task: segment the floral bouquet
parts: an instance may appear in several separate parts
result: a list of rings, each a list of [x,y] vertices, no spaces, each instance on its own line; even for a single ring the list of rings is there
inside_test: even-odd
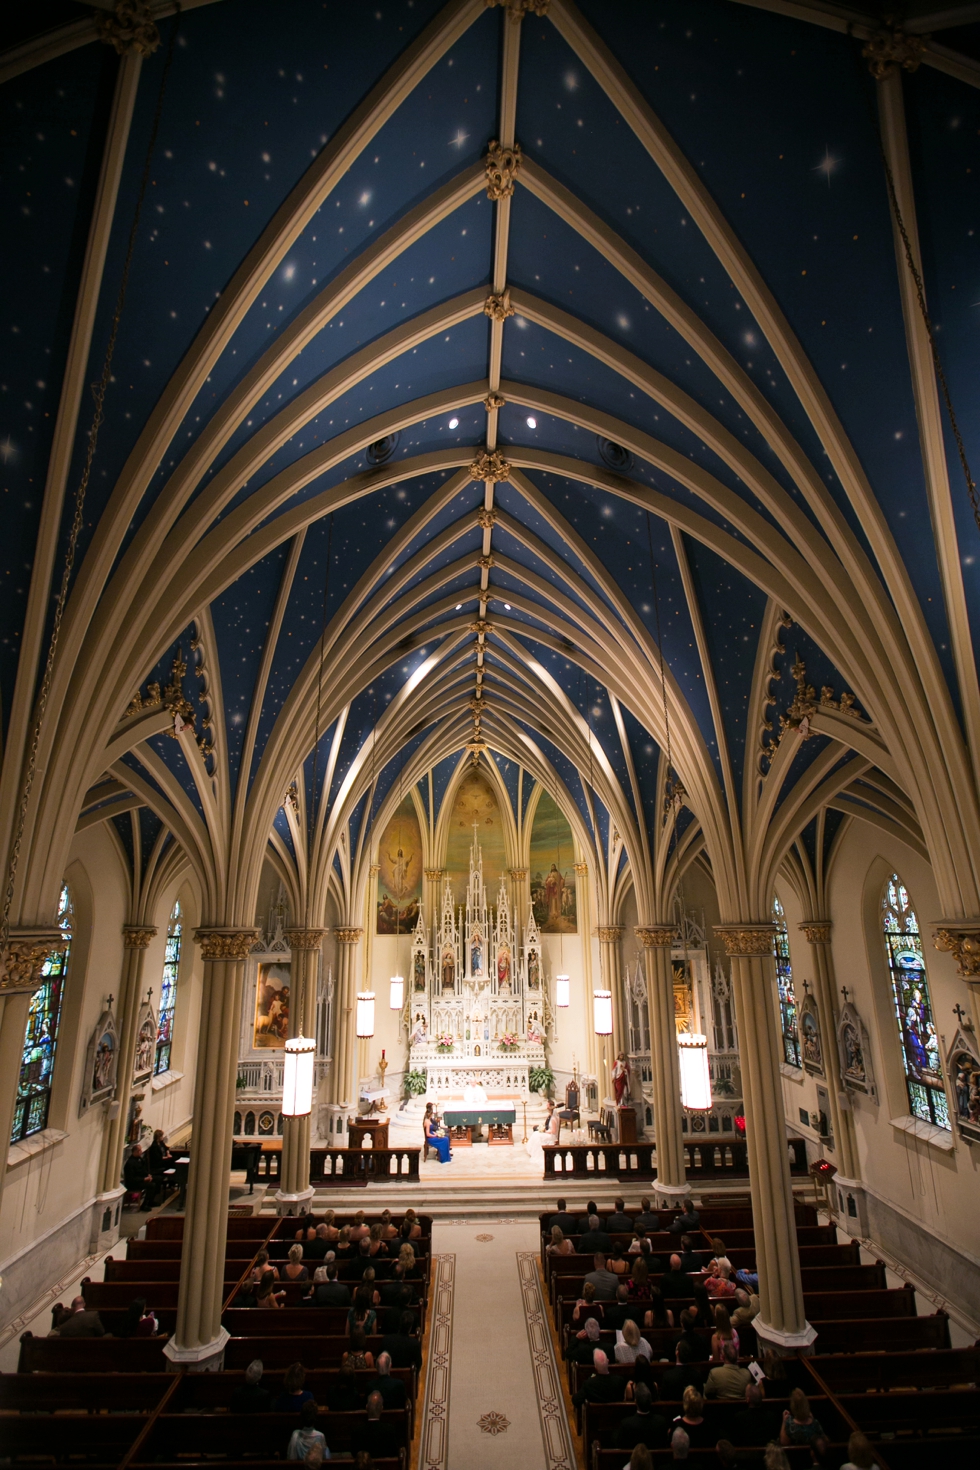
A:
[[[506,1052],[513,1052],[517,1050],[519,1045],[519,1038],[514,1034],[510,1032],[504,1032],[500,1038],[499,1045],[500,1050]]]
[[[454,1037],[449,1033],[442,1033],[435,1038],[436,1050],[441,1053],[449,1053],[453,1051],[454,1045]]]

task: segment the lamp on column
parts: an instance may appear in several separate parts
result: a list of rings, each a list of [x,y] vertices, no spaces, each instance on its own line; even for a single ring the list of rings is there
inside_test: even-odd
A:
[[[612,1034],[613,1028],[612,1003],[612,992],[607,989],[595,989],[593,993],[594,1001],[594,1031],[597,1036],[608,1036]]]
[[[556,988],[556,1008],[568,1008],[570,1003],[570,976],[561,974],[556,976],[555,982]]]
[[[712,1105],[710,1077],[707,1048],[707,1037],[703,1034],[681,1033],[677,1038],[680,1067],[681,1099],[683,1107],[690,1111],[709,1111]]]
[[[356,999],[356,1037],[364,1039],[373,1037],[375,1030],[375,992],[358,992]]]
[[[404,977],[396,974],[391,977],[390,982],[390,987],[389,1008],[394,1011],[400,1011],[404,1003],[404,988],[405,984]]]
[[[300,1036],[285,1041],[284,1056],[282,1113],[284,1117],[301,1117],[310,1115],[312,1108],[316,1043],[314,1039]]]

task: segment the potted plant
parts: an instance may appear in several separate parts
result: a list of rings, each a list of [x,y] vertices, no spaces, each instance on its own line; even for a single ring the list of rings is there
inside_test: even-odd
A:
[[[554,1084],[554,1072],[547,1066],[529,1068],[529,1091],[549,1094]]]
[[[454,1037],[449,1033],[442,1033],[436,1037],[436,1051],[443,1054],[452,1053],[454,1046]]]
[[[509,1053],[516,1052],[520,1043],[518,1037],[514,1034],[510,1032],[506,1032],[501,1035],[499,1043],[499,1049],[504,1052]]]
[[[426,1072],[419,1070],[409,1070],[405,1077],[405,1087],[409,1096],[419,1096],[425,1093],[427,1086]]]

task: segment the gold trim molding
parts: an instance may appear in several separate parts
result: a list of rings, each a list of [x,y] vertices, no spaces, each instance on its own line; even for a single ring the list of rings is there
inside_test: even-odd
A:
[[[59,927],[11,929],[6,946],[0,957],[0,995],[35,991],[41,983],[41,970],[46,958],[57,952],[63,952],[67,937]]]
[[[510,288],[506,288],[503,292],[489,294],[484,304],[484,314],[495,322],[502,322],[515,314],[515,309],[511,303]]]
[[[587,876],[589,869],[587,862],[577,862],[572,864],[574,873],[580,876]]]
[[[437,882],[442,878],[444,870],[440,868],[428,868],[424,870],[424,876],[427,881],[433,882]]]
[[[202,957],[205,961],[242,961],[246,959],[260,937],[258,929],[245,930],[230,928],[198,929],[194,937],[201,947]]]
[[[633,932],[646,948],[656,947],[661,948],[672,947],[675,940],[676,930],[674,926],[651,926],[647,927],[636,927]]]
[[[469,467],[470,478],[476,481],[496,483],[509,478],[512,468],[511,464],[505,459],[499,450],[485,450],[478,453],[476,457]]]
[[[334,928],[334,934],[338,941],[343,944],[357,944],[363,936],[364,930],[358,927],[343,926]]]
[[[506,401],[504,396],[497,392],[490,392],[483,401],[485,409],[488,413],[500,409],[504,406]]]
[[[602,926],[597,928],[595,932],[601,943],[617,943],[621,938],[625,931],[624,926]]]
[[[324,936],[327,931],[323,928],[285,928],[284,933],[289,943],[291,950],[312,951],[321,948]]]
[[[980,921],[939,923],[934,931],[934,946],[938,951],[952,954],[956,960],[958,973],[962,978],[973,981],[980,979]]]
[[[775,926],[769,923],[745,925],[714,926],[714,933],[722,939],[728,957],[759,957],[772,955],[772,937],[775,932]]]
[[[525,868],[511,868],[510,875],[515,881],[520,882],[526,881],[529,875],[529,869]]]
[[[520,23],[526,14],[532,13],[541,19],[547,15],[550,7],[550,0],[485,0],[486,8],[502,7],[506,10],[509,20],[513,23]]]
[[[899,29],[889,27],[880,30],[871,35],[862,49],[862,56],[868,63],[868,69],[877,82],[883,81],[901,68],[911,73],[918,69],[926,49],[926,39],[923,35],[908,34]]]
[[[831,943],[832,921],[828,920],[815,920],[799,923],[798,928],[804,934],[809,943],[826,945]]]
[[[124,948],[130,950],[146,950],[151,941],[158,931],[156,927],[127,926],[122,927],[122,933]]]
[[[160,45],[161,37],[146,0],[118,0],[112,14],[95,15],[95,25],[100,40],[112,46],[120,56],[134,51],[144,58],[150,56]]]
[[[490,144],[485,162],[487,198],[494,202],[513,196],[514,183],[522,161],[522,153],[518,143],[507,148],[494,139]]]

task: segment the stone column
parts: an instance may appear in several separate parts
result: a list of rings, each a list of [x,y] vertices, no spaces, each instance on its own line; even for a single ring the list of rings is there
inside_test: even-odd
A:
[[[424,873],[425,884],[423,892],[424,910],[431,928],[433,921],[438,922],[441,911],[441,885],[445,870],[438,868],[425,868]]]
[[[10,1138],[18,1090],[28,1015],[32,996],[42,982],[41,969],[48,956],[64,949],[65,937],[59,926],[11,927],[6,947],[0,958],[0,1144],[5,1161]],[[0,1193],[2,1191],[6,1169],[0,1167]]]
[[[126,1140],[127,1106],[135,1065],[137,1019],[140,1011],[146,950],[158,930],[152,926],[124,925],[122,931],[124,950],[118,1014],[119,1040],[115,1100],[119,1106],[115,1117],[109,1120],[106,1130],[106,1142],[102,1167],[100,1199],[120,1189],[123,1154]]]
[[[291,996],[294,1002],[290,1008],[290,1036],[315,1037],[317,983],[324,928],[290,928],[285,931],[291,952]],[[276,1199],[280,1214],[300,1214],[306,1210],[315,1193],[310,1181],[310,1115],[284,1118],[280,1181]],[[317,1103],[314,1090],[313,1107]]]
[[[766,922],[715,926],[731,962],[746,1123],[746,1132],[761,1311],[753,1324],[759,1337],[785,1355],[810,1348],[817,1335],[805,1318],[780,1071],[780,1041],[774,997],[775,975],[772,947],[773,925]]]
[[[679,1065],[674,1010],[671,952],[676,931],[672,924],[636,928],[635,933],[644,946],[650,1036],[654,1126],[656,1141],[658,1176],[654,1187],[657,1194],[671,1201],[690,1194],[690,1187],[686,1180]]]
[[[358,946],[363,936],[363,928],[351,926],[340,926],[334,932],[340,945],[339,958],[339,977],[337,991],[335,1058],[335,1083],[334,1100],[346,1118],[357,1111],[357,1040],[355,1032],[356,1010],[356,996],[358,988]]]
[[[184,1229],[176,1332],[163,1349],[174,1368],[218,1370],[223,1366],[223,1351],[229,1333],[220,1325],[228,1215],[230,1161],[245,960],[259,936],[257,929],[223,928],[199,929],[194,936],[201,947],[204,967],[186,1215]]]
[[[812,948],[814,968],[814,992],[820,1018],[822,1051],[830,1101],[831,1122],[838,1164],[838,1180],[846,1190],[859,1186],[860,1173],[853,1116],[850,1107],[842,1107],[842,1100],[846,1098],[841,1078],[836,1033],[836,980],[831,941],[832,922],[828,920],[807,920],[798,925]],[[847,1228],[846,1217],[841,1224]]]

